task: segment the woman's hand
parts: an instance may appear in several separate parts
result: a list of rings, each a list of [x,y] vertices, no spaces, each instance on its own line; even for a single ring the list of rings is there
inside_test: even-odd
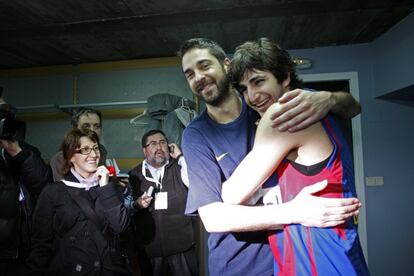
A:
[[[100,187],[102,187],[108,184],[109,178],[109,173],[108,169],[104,166],[99,166],[97,169],[96,174],[95,172],[95,177],[98,182]]]

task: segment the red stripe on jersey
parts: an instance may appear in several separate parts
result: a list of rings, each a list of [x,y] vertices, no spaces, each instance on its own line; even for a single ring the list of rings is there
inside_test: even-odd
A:
[[[275,233],[268,236],[269,243],[274,256],[275,261],[280,269],[280,273],[283,273],[283,267],[282,260],[278,245],[277,244],[277,237],[276,233]]]

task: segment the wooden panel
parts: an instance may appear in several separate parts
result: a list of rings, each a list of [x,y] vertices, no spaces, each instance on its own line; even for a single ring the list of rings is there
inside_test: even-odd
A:
[[[69,114],[62,111],[61,112],[57,111],[51,112],[18,112],[17,119],[24,121],[49,121],[62,120],[69,121],[71,116]],[[131,118],[143,113],[145,108],[116,108],[112,109],[106,109],[100,110],[104,119],[120,119]]]
[[[118,157],[114,159],[116,159],[116,162],[118,166],[122,172],[127,172],[139,164],[145,159],[141,158],[126,158]]]
[[[177,57],[167,57],[163,58],[138,59],[122,61],[102,62],[80,64],[76,66],[72,65],[50,66],[16,69],[12,69],[0,70],[0,77],[14,77],[37,76],[68,74],[72,74],[78,72],[89,72],[110,71],[117,70],[140,69],[150,68],[171,67],[179,66],[180,62]]]
[[[58,111],[53,111],[55,112],[21,112],[17,113],[17,119],[28,122],[26,121],[43,121],[62,120],[69,121],[70,119],[70,115],[66,113]]]

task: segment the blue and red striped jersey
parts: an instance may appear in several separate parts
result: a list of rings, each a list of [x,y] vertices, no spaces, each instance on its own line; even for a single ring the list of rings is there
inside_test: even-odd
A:
[[[281,275],[357,275],[369,275],[368,270],[359,241],[357,230],[357,217],[337,227],[325,228],[307,227],[295,224],[285,226],[282,230],[278,230],[269,235],[269,241],[274,257],[274,275]],[[324,197],[341,198],[356,197],[354,180],[352,156],[339,128],[332,118],[328,117],[321,121],[327,134],[330,138],[334,146],[334,150],[324,166],[316,172],[308,173],[300,169],[292,162],[286,159],[277,167],[277,182],[280,187],[283,203],[291,200],[305,187],[326,179],[328,180],[328,187],[316,195]]]

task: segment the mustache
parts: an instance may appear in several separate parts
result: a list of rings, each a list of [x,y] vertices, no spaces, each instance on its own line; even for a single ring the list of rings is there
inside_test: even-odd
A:
[[[210,81],[208,81],[205,79],[201,80],[200,80],[198,84],[197,82],[196,89],[196,90],[198,93],[202,91],[206,85],[210,84]]]

